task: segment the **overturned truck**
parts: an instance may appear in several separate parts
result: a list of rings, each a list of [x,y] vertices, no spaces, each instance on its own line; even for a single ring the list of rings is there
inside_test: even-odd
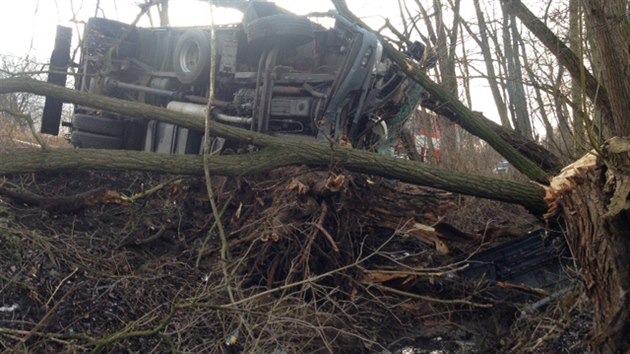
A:
[[[237,25],[215,27],[215,40],[211,39],[211,27],[159,28],[142,28],[103,18],[91,18],[85,27],[79,64],[70,63],[70,29],[58,28],[57,40],[51,61],[50,83],[65,85],[67,69],[74,64],[77,71],[75,85],[77,90],[163,107],[180,112],[263,133],[332,142],[368,150],[383,151],[383,146],[392,142],[392,130],[398,130],[416,106],[421,90],[386,56],[377,36],[334,12],[327,13],[336,21],[332,28],[325,28],[304,17],[291,14],[269,2],[252,2],[244,9],[243,21]],[[203,133],[163,122],[149,121],[83,106],[75,106],[71,122],[64,124],[70,127],[70,140],[74,147],[140,150],[163,153],[196,154],[201,152]],[[467,258],[468,268],[462,275],[467,278],[486,277],[493,281],[517,281],[537,287],[555,288],[562,282],[560,262],[562,251],[539,231],[521,239]],[[42,133],[59,134],[62,102],[48,97],[42,120]],[[425,60],[425,45],[416,41],[406,52],[417,61]],[[211,77],[216,81],[215,100],[208,102]],[[213,42],[216,47],[216,72],[210,76]],[[229,143],[214,137],[213,149],[229,148]]]
[[[383,54],[382,45],[374,34],[356,25],[334,12],[327,14],[335,20],[333,28],[325,28],[304,17],[291,14],[272,3],[252,2],[245,8],[242,22],[236,25],[216,27],[214,43],[210,27],[167,28],[142,28],[102,18],[90,18],[85,27],[75,85],[78,90],[154,105],[195,115],[204,120],[208,112],[212,42],[216,45],[217,60],[215,78],[216,88],[210,118],[220,122],[263,133],[289,135],[347,144],[357,148],[375,150],[388,136],[388,124],[408,98],[403,94],[407,86],[405,75]],[[164,123],[140,120],[76,105],[70,126],[70,140],[75,147],[143,150],[170,153],[199,153],[202,133]],[[65,71],[69,68],[70,29],[59,28],[51,65],[55,71],[48,80],[58,84],[65,84]],[[42,132],[55,135],[59,133],[61,102],[52,99],[47,102],[43,117]],[[424,45],[416,41],[408,50],[417,60],[423,57]]]

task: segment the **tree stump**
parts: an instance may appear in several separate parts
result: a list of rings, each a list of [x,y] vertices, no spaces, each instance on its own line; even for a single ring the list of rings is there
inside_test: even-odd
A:
[[[587,296],[591,299],[594,310],[594,336],[591,351],[599,353],[609,353],[624,352],[630,348],[630,342],[626,335],[630,329],[629,322],[630,310],[630,204],[628,197],[630,190],[630,138],[612,138],[603,145],[599,157],[592,152],[573,164],[565,168],[561,174],[553,179],[546,198],[550,205],[550,212],[548,218],[557,213],[563,218],[566,225],[567,242],[580,266],[582,278]]]

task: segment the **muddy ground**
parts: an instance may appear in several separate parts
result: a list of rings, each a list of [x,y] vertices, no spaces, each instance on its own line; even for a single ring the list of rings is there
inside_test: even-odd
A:
[[[578,286],[549,304],[529,313],[531,305],[550,296],[550,292],[477,279],[462,279],[457,275],[463,257],[545,225],[515,206],[445,194],[436,202],[440,210],[422,218],[444,222],[473,237],[464,244],[462,240],[445,242],[448,251],[404,231],[404,223],[392,223],[394,211],[374,213],[372,193],[381,193],[391,183],[337,171],[331,188],[328,172],[293,168],[274,171],[265,176],[231,179],[217,177],[212,180],[221,222],[216,224],[203,178],[130,173],[80,172],[17,175],[0,180],[2,188],[19,194],[0,194],[0,349],[5,352],[50,353],[54,352],[221,353],[494,353],[582,353],[590,330],[590,309]],[[60,203],[56,198],[97,190],[78,207]],[[432,190],[424,190],[418,198],[432,198]],[[319,190],[317,178],[327,181],[324,189]]]

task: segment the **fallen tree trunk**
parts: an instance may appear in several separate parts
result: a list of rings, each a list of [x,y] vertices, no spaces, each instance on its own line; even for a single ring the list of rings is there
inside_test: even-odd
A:
[[[257,174],[279,167],[300,164],[325,167],[343,167],[353,171],[396,179],[404,182],[432,187],[458,193],[523,205],[533,213],[539,215],[547,210],[543,199],[544,191],[536,185],[454,172],[410,161],[387,157],[364,151],[344,148],[332,150],[327,144],[283,142],[273,146],[269,146],[255,153],[243,155],[213,156],[209,158],[210,169],[214,175],[237,176]],[[170,155],[131,151],[95,150],[89,149],[67,150],[49,151],[21,151],[3,155],[0,161],[0,175],[44,171],[91,170],[120,170],[153,171],[165,173],[203,175],[203,156],[191,155]]]
[[[544,213],[546,209],[542,189],[534,185],[453,172],[428,165],[383,156],[365,151],[346,148],[330,144],[293,139],[282,139],[210,121],[211,134],[262,147],[256,154],[237,156],[213,156],[211,170],[218,175],[245,175],[263,172],[278,167],[296,164],[307,164],[315,166],[340,166],[354,171],[397,179],[410,183],[434,187],[454,192],[523,205],[535,214]],[[71,169],[99,169],[156,171],[181,174],[197,174],[202,172],[201,158],[197,156],[169,156],[128,151],[113,151],[84,150],[72,151],[26,152],[4,156],[0,164],[0,174]],[[17,92],[28,92],[40,95],[58,97],[64,101],[114,112],[132,117],[157,120],[196,130],[204,130],[204,121],[195,116],[171,111],[159,107],[80,92],[24,77],[0,80],[0,93]]]
[[[82,193],[70,196],[44,196],[24,191],[19,191],[5,188],[0,185],[0,196],[6,196],[14,201],[32,206],[36,206],[49,212],[60,213],[68,213],[103,204],[125,204],[126,202],[118,192],[107,189],[103,187],[98,188]]]
[[[601,158],[589,155],[564,169],[563,174],[553,179],[547,198],[552,212],[557,212],[565,220],[567,240],[573,254],[580,266],[586,292],[594,307],[595,339],[592,343],[591,351],[599,353],[609,353],[626,352],[630,346],[627,335],[630,328],[630,241],[630,210],[629,206],[630,182],[630,139],[614,138],[603,145]],[[553,213],[546,217],[551,218]]]

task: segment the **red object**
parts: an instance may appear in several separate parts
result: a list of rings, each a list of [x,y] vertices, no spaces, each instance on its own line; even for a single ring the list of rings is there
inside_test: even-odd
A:
[[[439,164],[441,160],[442,151],[441,148],[441,136],[437,116],[430,114],[424,114],[418,111],[415,124],[418,128],[413,133],[413,142],[420,157],[422,162],[427,162],[429,157],[430,149],[427,139],[429,135],[426,131],[422,129],[421,119],[430,119],[433,130],[431,134],[430,133],[435,155],[435,161]],[[399,141],[395,147],[396,154],[400,156],[405,154],[405,150],[402,141]]]

